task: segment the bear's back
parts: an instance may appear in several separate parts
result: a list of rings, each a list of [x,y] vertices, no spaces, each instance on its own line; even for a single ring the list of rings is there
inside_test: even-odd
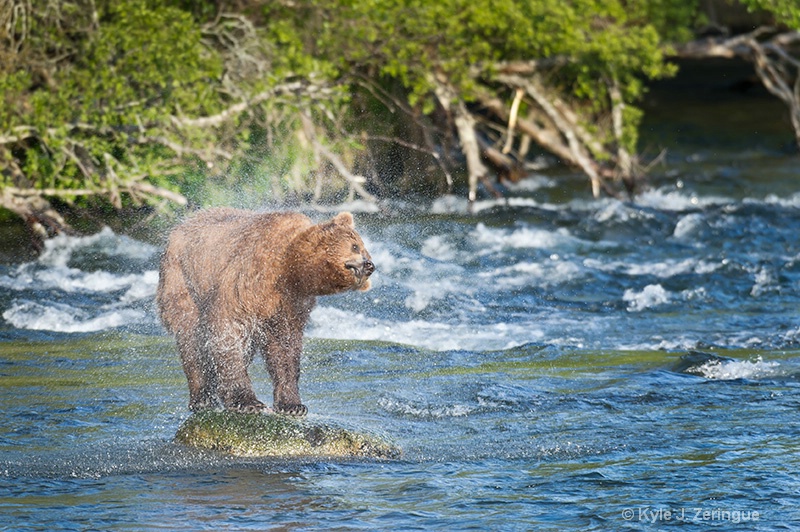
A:
[[[288,212],[276,213],[258,213],[229,208],[217,208],[202,211],[174,229],[168,242],[166,256],[178,263],[195,300],[199,302],[211,296],[222,299],[237,298],[240,305],[251,297],[272,291],[281,273],[287,248],[294,238],[313,224],[309,218],[299,213]]]
[[[206,231],[213,230],[240,232],[238,231],[257,231],[276,232],[287,235],[296,231],[300,231],[312,225],[311,220],[305,215],[295,212],[276,212],[262,213],[225,207],[202,210],[185,221],[175,230],[193,231],[198,230]]]
[[[229,208],[217,208],[203,211],[190,218],[174,230],[171,240],[182,240],[187,249],[197,250],[191,255],[197,255],[202,251],[212,254],[211,259],[215,262],[226,262],[225,258],[265,252],[275,255],[281,254],[295,236],[313,224],[304,214],[291,212],[269,213],[259,213]]]

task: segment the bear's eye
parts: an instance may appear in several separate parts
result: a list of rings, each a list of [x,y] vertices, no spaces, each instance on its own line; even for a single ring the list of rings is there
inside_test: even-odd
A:
[[[352,247],[352,252],[357,253],[359,253],[359,246],[357,244],[353,244]]]

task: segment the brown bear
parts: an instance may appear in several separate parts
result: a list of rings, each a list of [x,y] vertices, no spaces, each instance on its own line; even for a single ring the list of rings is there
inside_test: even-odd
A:
[[[331,220],[315,225],[307,216],[297,213],[258,213],[227,208],[204,210],[172,230],[161,260],[157,299],[161,318],[167,330],[175,336],[190,391],[189,408],[194,411],[217,407],[218,399],[226,409],[249,413],[269,410],[255,395],[247,369],[258,351],[263,355],[273,384],[274,412],[303,417],[307,412],[298,392],[303,331],[317,296],[369,288],[374,266],[349,213],[341,213]]]

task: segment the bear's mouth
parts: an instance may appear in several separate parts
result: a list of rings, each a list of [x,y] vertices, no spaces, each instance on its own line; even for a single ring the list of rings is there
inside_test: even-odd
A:
[[[346,262],[345,267],[350,270],[351,270],[356,280],[356,287],[363,285],[363,284],[375,270],[374,264],[368,259],[364,259],[362,260],[355,260]]]

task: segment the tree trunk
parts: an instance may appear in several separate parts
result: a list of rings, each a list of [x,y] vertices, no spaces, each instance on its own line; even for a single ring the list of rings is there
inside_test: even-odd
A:
[[[468,201],[471,209],[477,197],[477,188],[478,182],[486,177],[487,169],[481,160],[480,148],[475,129],[476,119],[469,113],[463,100],[456,97],[453,90],[445,83],[436,79],[436,95],[443,108],[453,116],[453,120],[461,146],[461,150],[466,159],[468,176]]]
[[[634,174],[634,159],[627,150],[624,145],[624,117],[623,115],[625,103],[620,90],[618,81],[615,77],[609,84],[609,93],[611,101],[612,111],[612,119],[613,131],[616,142],[617,160],[617,174],[623,181],[629,194],[632,195],[636,187],[636,177]]]
[[[475,131],[475,119],[467,110],[463,101],[459,100],[455,107],[455,112],[454,121],[461,144],[461,148],[466,158],[468,174],[468,200],[471,205],[475,202],[477,193],[477,185],[480,180],[486,177],[487,170],[481,159],[479,143]]]

